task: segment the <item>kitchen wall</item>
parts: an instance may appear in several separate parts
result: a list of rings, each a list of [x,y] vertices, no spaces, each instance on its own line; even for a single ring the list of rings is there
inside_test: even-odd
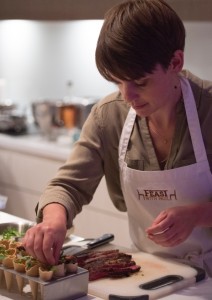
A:
[[[26,102],[41,98],[50,98],[57,99],[72,94],[79,96],[89,96],[100,97],[115,89],[114,85],[107,82],[99,74],[95,65],[95,47],[100,29],[102,24],[102,20],[66,21],[57,22],[45,21],[13,20],[4,20],[0,22],[0,78],[5,79],[7,83],[3,92],[4,96],[19,102]],[[71,81],[74,86],[69,86]]]
[[[55,99],[62,98],[67,95],[88,96],[101,97],[115,90],[115,86],[102,78],[98,72],[95,65],[95,48],[99,32],[103,21],[99,20],[67,21],[42,21],[20,20],[2,20],[0,23],[0,99],[10,98],[18,103],[25,104],[37,99],[44,98],[51,98]],[[185,52],[185,67],[190,69],[191,71],[204,78],[212,79],[212,42],[212,22],[184,21],[187,32],[187,42]],[[68,85],[72,82],[73,86]]]

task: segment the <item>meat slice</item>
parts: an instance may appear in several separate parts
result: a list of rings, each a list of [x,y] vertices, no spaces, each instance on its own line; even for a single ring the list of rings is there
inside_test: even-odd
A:
[[[77,254],[78,262],[85,261],[85,260],[94,258],[101,257],[103,255],[109,255],[107,256],[119,253],[119,250],[117,249],[113,250],[97,251],[91,251],[93,250],[87,251],[81,254]]]
[[[96,251],[88,252],[85,254],[77,256],[78,264],[79,266],[88,270],[89,272],[89,279],[90,281],[102,278],[109,277],[113,278],[130,276],[131,274],[139,271],[141,267],[136,264],[131,255],[121,252],[117,250],[103,251]]]
[[[127,277],[131,275],[131,274],[139,271],[141,267],[135,264],[131,266],[120,267],[122,266],[117,267],[113,267],[107,268],[103,267],[102,269],[90,269],[89,272],[89,280],[92,281],[97,279],[109,277],[112,278],[116,278]]]

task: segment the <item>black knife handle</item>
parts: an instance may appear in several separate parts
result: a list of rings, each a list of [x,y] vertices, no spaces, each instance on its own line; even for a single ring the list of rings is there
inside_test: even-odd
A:
[[[206,278],[206,274],[205,270],[201,268],[196,266],[192,266],[195,270],[196,268],[197,273],[196,278],[196,282],[198,282],[205,279]]]
[[[179,281],[183,280],[184,278],[182,276],[178,275],[167,275],[151,281],[147,282],[143,284],[139,285],[139,288],[146,290],[153,290],[158,289],[165,286],[170,285]]]
[[[123,296],[115,295],[111,294],[110,296],[109,294],[109,300],[149,300],[149,295],[132,296]]]
[[[91,241],[92,242],[87,243],[87,245],[86,245],[88,249],[92,249],[99,246],[107,243],[113,240],[114,240],[114,235],[112,234],[105,234],[100,237]]]

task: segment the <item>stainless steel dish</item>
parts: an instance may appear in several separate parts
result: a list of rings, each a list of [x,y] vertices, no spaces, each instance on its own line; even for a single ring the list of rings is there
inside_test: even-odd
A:
[[[26,132],[27,130],[27,119],[24,113],[19,112],[16,104],[11,102],[5,102],[4,104],[0,104],[0,132],[4,133],[13,134],[21,134]]]
[[[57,101],[47,100],[43,100],[41,101],[33,102],[32,105],[32,112],[34,120],[35,125],[37,126],[40,132],[40,134],[49,140],[56,140],[56,139],[58,135],[58,130],[62,125],[58,117],[57,108]]]
[[[5,277],[4,280],[5,284],[1,286],[1,291],[5,290],[10,291],[11,287],[13,288],[13,293],[18,286],[18,290],[21,295],[20,297],[24,297],[34,299],[50,300],[55,299],[55,300],[68,299],[77,299],[84,296],[88,293],[88,279],[89,275],[88,271],[79,267],[76,273],[71,273],[59,278],[54,278],[50,281],[46,282],[41,279],[37,277],[28,276],[24,273],[17,272],[16,270],[7,268],[0,264],[0,271],[2,278]],[[0,235],[6,230],[10,228],[17,230],[20,235],[24,233],[35,224],[33,222],[21,221],[10,222],[0,223]],[[23,286],[18,284],[23,281]],[[28,283],[29,287],[25,288]]]
[[[1,103],[0,106],[0,110],[1,114],[3,112],[9,112],[15,109],[16,109],[16,105],[10,101],[10,102]]]
[[[0,114],[0,132],[4,133],[13,134],[21,134],[26,132],[27,130],[27,123],[26,116],[21,116],[13,114]]]
[[[1,223],[0,226],[0,235],[1,235],[7,230],[12,229],[16,230],[19,235],[24,235],[28,229],[32,227],[34,224],[35,223],[19,222],[9,222],[7,223]]]
[[[35,124],[38,126],[42,134],[50,137],[56,132],[57,134],[57,129],[62,127],[63,128],[71,129],[76,127],[81,129],[84,123],[90,112],[92,107],[99,99],[94,98],[82,97],[73,97],[69,98],[66,98],[62,100],[54,100],[46,99],[32,102],[32,112],[34,119]]]
[[[1,237],[1,236],[5,230],[12,229],[16,231],[17,231],[18,235],[23,236],[26,232],[29,229],[35,225],[37,224],[33,222],[25,222],[19,221],[21,222],[10,222],[0,223],[0,239]],[[74,227],[71,227],[71,228],[67,230],[66,237],[69,241],[69,236],[73,233],[74,229]]]

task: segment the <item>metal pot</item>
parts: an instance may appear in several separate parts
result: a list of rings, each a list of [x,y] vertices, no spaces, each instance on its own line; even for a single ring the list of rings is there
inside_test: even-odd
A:
[[[42,128],[44,126],[60,126],[59,122],[58,124],[57,113],[57,105],[55,101],[49,100],[43,100],[39,101],[36,101],[32,103],[32,111],[34,119],[35,124],[40,127]]]
[[[36,101],[32,103],[32,110],[35,123],[39,127],[41,131],[47,135],[51,133],[53,128],[57,127],[64,127],[70,129],[76,127],[81,129],[92,107],[98,100],[95,98],[87,98],[74,97],[70,98],[66,98],[62,100],[46,100]]]
[[[14,103],[10,102],[6,102],[4,103],[0,103],[0,113],[3,114],[1,113],[6,113],[10,112],[15,109],[16,109],[16,105]]]
[[[27,130],[27,121],[25,116],[21,116],[13,114],[9,115],[0,115],[0,132],[4,133],[13,134],[21,134],[26,132]]]
[[[60,120],[64,125],[65,127],[70,128],[77,127],[81,129],[90,112],[92,107],[98,100],[99,99],[88,97],[72,97],[70,98],[65,98],[61,103],[57,105],[59,111],[58,114]]]
[[[40,100],[42,101],[37,101],[32,103],[32,113],[34,118],[34,122],[37,127],[38,127],[41,134],[45,137],[50,140],[55,140],[57,137],[57,128],[58,128],[63,125],[59,123],[59,119],[57,117],[57,109],[55,101],[49,100]]]
[[[21,134],[26,132],[27,130],[27,119],[25,115],[19,112],[18,112],[16,104],[15,104],[11,102],[0,103],[0,132],[4,133],[13,134]]]

